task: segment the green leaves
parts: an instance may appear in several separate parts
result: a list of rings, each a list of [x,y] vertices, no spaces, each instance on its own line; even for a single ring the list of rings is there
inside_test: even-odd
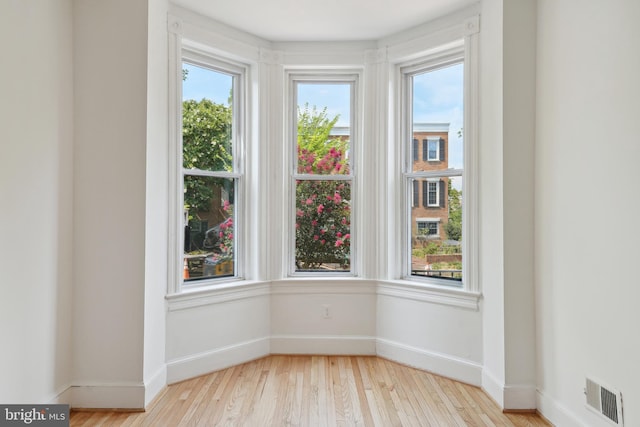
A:
[[[215,171],[232,171],[232,148],[231,144],[232,118],[232,112],[230,107],[214,103],[206,98],[200,101],[188,100],[183,102],[183,167],[187,169],[197,169]]]

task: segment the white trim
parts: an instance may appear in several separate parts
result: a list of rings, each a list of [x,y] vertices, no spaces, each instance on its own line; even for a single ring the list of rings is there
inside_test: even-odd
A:
[[[516,385],[506,385],[504,388],[504,410],[532,410],[536,409],[536,388],[534,384],[518,384]]]
[[[536,407],[539,413],[556,426],[569,427],[583,427],[588,424],[580,419],[563,405],[541,391],[537,389],[536,398]]]
[[[377,338],[376,343],[376,354],[380,357],[386,358],[409,366],[431,372],[469,384],[477,386],[481,385],[481,380],[482,366],[476,362],[432,351],[427,350],[385,339]]]
[[[251,281],[238,281],[224,284],[220,284],[210,287],[192,290],[186,290],[180,293],[169,294],[165,297],[168,302],[168,310],[169,312],[216,304],[243,299],[267,296],[270,294],[269,282]]]
[[[329,278],[307,277],[297,277],[271,282],[271,295],[301,295],[320,294],[324,295],[335,294],[376,294],[377,281],[373,281],[354,278],[336,277]]]
[[[162,390],[166,387],[167,383],[167,367],[164,363],[149,380],[145,381],[145,401],[144,399],[145,408],[149,406],[149,405]]]
[[[192,378],[237,365],[266,356],[270,354],[270,341],[268,337],[262,337],[228,346],[179,358],[167,362],[167,383],[172,384],[187,379]]]
[[[167,294],[171,295],[196,288],[216,286],[230,281],[228,277],[218,279],[214,278],[184,283],[182,277],[184,230],[183,200],[184,196],[183,188],[184,176],[226,177],[234,182],[234,213],[234,277],[230,280],[241,280],[245,275],[245,260],[249,254],[245,229],[248,225],[247,217],[244,213],[245,199],[248,195],[245,190],[246,170],[245,172],[246,152],[245,145],[249,144],[250,134],[250,107],[251,65],[246,61],[239,60],[237,56],[233,56],[209,49],[205,45],[183,36],[185,30],[190,24],[183,22],[181,18],[169,14],[168,19],[169,45],[169,105],[168,109],[169,147],[169,201],[168,258],[167,262],[168,284]],[[184,169],[182,159],[182,65],[184,61],[191,64],[231,76],[234,95],[232,149],[233,172]]]
[[[506,385],[500,381],[485,368],[482,370],[482,387],[485,391],[499,406],[505,410],[531,410],[537,408],[536,397],[536,388],[534,384],[522,384]]]
[[[418,217],[420,218],[416,218],[416,222],[440,222],[441,220],[441,218],[426,218]]]
[[[275,335],[271,337],[271,354],[311,354],[334,355],[376,355],[376,338],[372,336],[357,336],[349,335],[345,336],[325,335]]]
[[[475,311],[479,310],[479,302],[482,297],[479,293],[470,292],[463,289],[454,287],[449,283],[441,286],[419,282],[395,280],[396,281],[378,281],[377,294],[393,297],[452,306],[471,310]]]
[[[482,370],[482,379],[481,386],[484,391],[497,403],[500,408],[504,408],[504,384],[496,378],[484,367]]]
[[[145,406],[145,388],[144,384],[135,382],[126,382],[124,383],[101,383],[81,385],[73,385],[70,389],[71,402],[70,405],[73,408],[106,408],[129,409],[144,410]]]

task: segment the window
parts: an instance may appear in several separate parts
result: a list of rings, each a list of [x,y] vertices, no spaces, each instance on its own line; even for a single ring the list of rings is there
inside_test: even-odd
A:
[[[439,220],[431,220],[433,221],[426,220],[422,220],[418,219],[417,223],[418,235],[421,236],[425,236],[430,237],[435,236],[439,236],[439,232],[438,228]]]
[[[424,142],[427,147],[427,155],[425,160],[432,161],[440,161],[440,155],[439,151],[440,145],[440,139],[428,139],[424,141]]]
[[[177,198],[183,212],[182,220],[183,250],[180,256],[183,284],[189,285],[238,276],[239,233],[243,230],[238,213],[242,184],[241,164],[239,155],[243,132],[242,115],[243,72],[241,68],[185,50],[182,61],[181,146],[178,170],[182,197]]]
[[[405,129],[403,134],[406,142],[404,178],[408,197],[405,209],[407,253],[405,257],[407,266],[406,277],[421,278],[443,284],[461,284],[463,277],[462,267],[463,261],[462,244],[463,176],[464,172],[463,115],[464,69],[462,52],[457,52],[443,61],[425,63],[401,68],[406,116],[402,119]],[[422,141],[422,161],[416,161],[415,139]],[[416,186],[418,182],[422,182],[422,204],[416,204]]]
[[[292,115],[295,125],[293,130],[292,147],[295,154],[292,169],[293,218],[292,225],[294,230],[292,274],[310,273],[315,274],[347,273],[352,272],[352,193],[354,186],[352,143],[354,137],[353,106],[356,78],[352,76],[321,76],[292,76],[293,110]]]

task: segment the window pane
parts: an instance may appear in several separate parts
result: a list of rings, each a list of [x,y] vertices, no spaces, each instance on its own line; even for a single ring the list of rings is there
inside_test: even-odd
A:
[[[463,168],[463,64],[457,64],[448,67],[415,75],[412,79],[413,103],[412,110],[413,124],[411,142],[417,140],[420,147],[411,147],[412,153],[417,151],[428,154],[419,161],[414,153],[411,169],[413,172]]]
[[[296,217],[295,230],[296,234],[295,251],[295,257],[296,271],[350,271],[350,251],[351,237],[350,233],[351,215],[351,181],[308,180],[297,180],[296,185]]]
[[[297,172],[303,174],[350,174],[349,160],[350,140],[350,126],[351,84],[343,83],[297,83],[297,103],[298,113],[297,136]]]
[[[184,179],[185,232],[184,259],[184,281],[191,281],[204,278],[234,275],[234,264],[235,244],[234,231],[235,227],[234,208],[235,180],[233,179],[193,176],[187,175]]]
[[[439,277],[457,281],[462,280],[462,204],[463,142],[463,64],[455,65],[414,75],[410,79],[413,95],[412,115],[413,121],[410,143],[415,145],[416,139],[421,147],[411,147],[411,152],[419,151],[423,153],[421,160],[412,155],[410,171],[419,176],[408,180],[414,195],[410,211],[411,275],[419,276]],[[415,202],[415,182],[421,187],[419,204]],[[440,170],[448,173],[443,176],[438,176]]]
[[[183,140],[183,167],[187,169],[196,169],[212,171],[233,171],[232,126],[232,116],[233,76],[209,69],[183,63],[183,100],[182,104],[183,118],[182,128]]]
[[[430,178],[421,182],[427,189],[426,197],[431,198],[433,193],[430,189],[437,187],[436,196],[439,203],[432,206],[422,204],[416,205],[411,209],[411,274],[418,276],[430,276],[458,280],[462,279],[462,253],[461,249],[462,235],[462,176],[438,178],[436,182]],[[414,186],[418,179],[412,179],[410,185]]]

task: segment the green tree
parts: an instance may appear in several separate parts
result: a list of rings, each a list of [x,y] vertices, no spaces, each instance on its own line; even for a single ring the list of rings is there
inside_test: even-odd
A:
[[[462,209],[461,200],[462,192],[452,187],[452,182],[451,178],[448,182],[449,210],[448,221],[445,227],[445,231],[449,240],[461,241],[462,237]]]
[[[196,169],[216,171],[232,171],[232,157],[231,136],[232,116],[231,107],[215,103],[208,99],[202,99],[201,101],[189,100],[183,101],[183,118],[182,122],[183,144],[183,168],[188,169]],[[213,189],[207,180],[194,176],[185,176],[185,205],[193,209],[204,211],[208,211]]]
[[[330,139],[330,133],[339,117],[329,118],[325,109],[319,111],[314,107],[310,109],[306,104],[298,113],[298,173],[318,174],[318,180],[299,180],[296,184],[296,242],[295,257],[296,267],[301,270],[313,270],[333,264],[345,270],[350,263],[350,212],[351,190],[349,182],[340,180],[323,180],[322,175],[349,174],[349,168],[345,156],[348,141],[340,139]]]

